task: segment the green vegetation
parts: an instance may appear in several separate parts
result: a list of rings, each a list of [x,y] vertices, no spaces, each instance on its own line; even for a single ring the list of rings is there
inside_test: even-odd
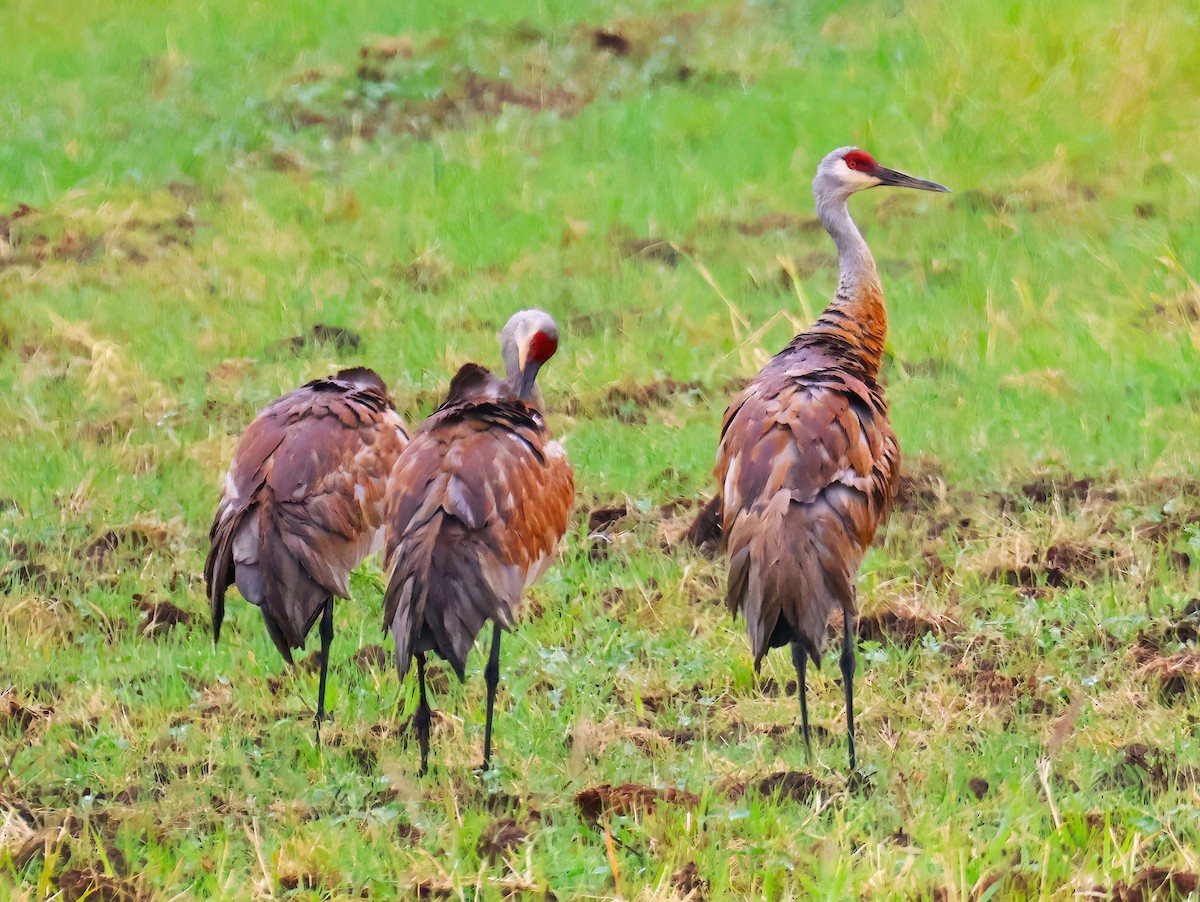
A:
[[[1189,891],[1200,868],[1200,604],[1200,481],[1194,447],[1200,432],[1200,171],[1191,151],[1200,128],[1200,19],[1181,3],[895,2],[409,3],[127,3],[12,0],[0,16],[0,585],[0,888],[23,899],[330,898],[1058,898]],[[467,685],[435,675],[434,771],[417,781],[412,684],[399,685],[379,631],[380,571],[373,560],[354,576],[355,599],[338,607],[327,746],[313,745],[316,672],[285,672],[255,610],[234,597],[221,647],[212,649],[200,573],[221,476],[241,428],[271,397],[343,364],[375,366],[412,423],[429,411],[462,361],[498,364],[495,332],[514,309],[538,305],[556,315],[565,341],[542,381],[581,486],[574,529],[504,653],[496,770],[479,779],[484,691],[479,654]],[[786,654],[769,658],[757,686],[742,629],[721,608],[724,566],[677,542],[710,478],[719,418],[729,395],[822,306],[837,278],[828,238],[813,226],[809,178],[822,154],[847,142],[957,191],[949,196],[870,192],[851,206],[880,260],[892,318],[887,386],[908,472],[905,500],[864,567],[858,705],[863,788],[847,787],[840,688],[832,660],[809,683],[818,761],[806,765]]]

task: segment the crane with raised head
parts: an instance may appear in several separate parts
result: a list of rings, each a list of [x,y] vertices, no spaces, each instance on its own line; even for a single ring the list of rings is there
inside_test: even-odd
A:
[[[567,527],[574,494],[574,474],[561,445],[552,440],[543,419],[543,401],[535,379],[540,368],[557,350],[559,333],[553,319],[541,310],[528,310],[515,313],[501,332],[501,345],[507,373],[503,381],[476,364],[466,364],[453,379],[446,402],[418,428],[410,445],[396,462],[388,483],[387,591],[385,597],[384,630],[391,630],[401,680],[416,658],[419,698],[414,723],[420,748],[420,775],[427,773],[432,716],[426,689],[426,653],[433,652],[445,659],[464,682],[467,655],[487,620],[494,624],[491,650],[484,672],[487,696],[482,769],[490,768],[494,703],[500,675],[501,633],[514,626],[524,592],[545,572]]]
[[[857,573],[865,551],[890,513],[900,476],[900,452],[878,376],[887,330],[887,315],[879,274],[869,247],[848,213],[848,199],[856,192],[882,185],[940,192],[950,189],[880,166],[871,155],[853,146],[833,150],[820,162],[812,185],[818,216],[838,249],[839,281],[834,298],[811,327],[799,334],[736,396],[724,415],[715,471],[720,535],[729,557],[727,604],[733,614],[744,613],[756,670],[769,649],[789,645],[797,677],[803,736],[810,759],[812,755],[805,682],[807,661],[819,666],[829,619],[840,608],[844,631],[840,661],[845,700],[850,771],[856,771],[853,702]]]
[[[223,483],[223,492],[210,533],[211,547],[204,569],[215,643],[219,641],[228,587],[236,585],[243,597],[260,608],[269,635],[288,665],[293,664],[292,649],[302,648],[311,629],[320,618],[320,671],[316,720],[317,742],[323,720],[335,597],[349,599],[348,574],[371,552],[382,548],[387,475],[409,440],[405,425],[388,396],[384,381],[370,369],[353,368],[313,381],[275,400],[260,412],[242,435]]]

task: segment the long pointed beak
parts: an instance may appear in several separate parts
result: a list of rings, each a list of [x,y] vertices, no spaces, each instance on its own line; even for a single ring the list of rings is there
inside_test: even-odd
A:
[[[518,396],[520,400],[528,402],[532,399],[533,393],[536,387],[536,378],[541,364],[533,363],[524,367],[521,372],[521,379]]]
[[[870,174],[879,179],[882,185],[909,188],[934,192],[950,193],[951,189],[934,182],[916,178],[901,172],[883,167],[877,167]]]

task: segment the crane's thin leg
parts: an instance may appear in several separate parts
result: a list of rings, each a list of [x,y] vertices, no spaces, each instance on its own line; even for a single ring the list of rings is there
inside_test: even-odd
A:
[[[319,629],[321,645],[320,660],[320,670],[317,713],[316,714],[316,743],[320,746],[320,731],[322,722],[326,719],[325,700],[330,647],[333,635],[333,598],[329,597],[325,602]]]
[[[485,668],[484,674],[487,691],[487,700],[484,745],[483,770],[488,771],[490,764],[494,704],[500,673],[500,659],[501,627],[497,622],[494,626],[493,639],[488,662]]]
[[[425,674],[425,654],[421,652],[416,654],[417,669],[419,684],[419,702],[414,720],[420,751],[420,766],[417,776],[425,776],[428,770],[428,763],[432,714],[427,698]]]
[[[847,720],[849,765],[851,774],[855,774],[856,762],[853,704],[853,678],[856,667],[855,649],[856,639],[856,631],[853,617],[849,610],[844,610],[844,624],[843,645],[840,661],[845,698]]]
[[[808,760],[811,766],[813,760],[806,694],[806,670],[807,656],[805,651],[799,642],[793,642],[791,647],[793,663],[798,677],[798,691],[802,721],[802,733],[806,748]]]

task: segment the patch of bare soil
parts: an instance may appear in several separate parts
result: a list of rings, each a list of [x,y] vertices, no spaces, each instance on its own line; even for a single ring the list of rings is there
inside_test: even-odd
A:
[[[1179,765],[1173,754],[1143,743],[1134,743],[1122,749],[1122,757],[1100,782],[1110,786],[1134,786],[1160,790],[1174,787],[1179,789],[1200,786],[1200,769],[1189,765]]]
[[[1172,512],[1152,520],[1148,519],[1140,522],[1134,528],[1138,537],[1149,542],[1169,546],[1185,536],[1200,523],[1200,513],[1190,512]]]
[[[554,112],[564,119],[574,116],[591,102],[591,97],[552,81],[536,81],[520,84],[508,80],[491,78],[474,71],[455,74],[435,95],[403,96],[382,66],[363,64],[358,67],[359,88],[344,90],[338,104],[313,105],[305,99],[296,98],[284,103],[285,115],[294,129],[318,127],[339,138],[354,136],[371,140],[381,133],[407,134],[419,140],[428,140],[440,132],[465,128],[473,121],[498,117],[507,107],[523,108],[535,113]]]
[[[798,691],[798,682],[794,679],[787,680],[782,686],[773,677],[767,677],[758,683],[758,692],[763,696],[775,698],[780,697],[781,693],[784,697],[795,697]]]
[[[671,877],[671,885],[682,894],[685,898],[694,902],[704,902],[708,897],[709,882],[700,875],[697,866],[694,862],[689,862]]]
[[[637,424],[647,422],[645,409],[661,407],[669,403],[675,396],[701,392],[703,388],[702,383],[695,381],[678,381],[669,378],[644,384],[618,384],[609,388],[600,407],[601,415],[612,417],[626,423]]]
[[[781,801],[788,800],[803,804],[809,802],[818,792],[828,794],[830,789],[825,783],[809,773],[796,771],[776,772],[766,777],[735,784],[728,789],[729,798],[737,799],[749,794],[755,794],[765,797],[778,797]]]
[[[76,553],[77,558],[86,562],[93,570],[105,570],[118,549],[125,549],[132,552],[139,551],[149,544],[150,538],[146,533],[135,527],[117,527],[98,536]]]
[[[133,881],[110,876],[93,866],[79,869],[74,868],[63,871],[57,878],[57,886],[63,902],[82,902],[86,899],[90,902],[142,902],[151,898],[141,892]]]
[[[987,780],[979,777],[972,777],[968,784],[968,788],[977,800],[982,800],[989,790],[990,786]]]
[[[723,224],[731,227],[743,235],[755,237],[771,232],[801,233],[819,231],[821,227],[819,219],[811,216],[804,216],[783,212],[774,211],[750,220],[727,220]]]
[[[702,24],[699,15],[687,13],[680,15],[616,21],[600,25],[581,25],[568,35],[550,34],[528,24],[473,36],[485,53],[491,51],[495,57],[487,70],[514,73],[499,79],[462,66],[463,48],[450,39],[438,35],[423,43],[406,34],[371,38],[361,46],[354,64],[308,70],[294,79],[277,104],[292,128],[321,128],[333,136],[371,139],[380,134],[408,134],[420,140],[500,115],[506,108],[522,108],[535,113],[553,112],[565,120],[596,101],[663,84],[722,77],[721,73],[699,72],[688,62],[691,33]]]
[[[1178,652],[1168,655],[1153,653],[1142,657],[1141,646],[1135,646],[1134,653],[1135,660],[1140,660],[1139,673],[1155,677],[1159,682],[1164,696],[1171,698],[1181,698],[1186,696],[1189,688],[1200,687],[1200,653],[1188,650]]]
[[[720,496],[713,496],[699,511],[685,535],[686,540],[710,558],[715,556],[719,547],[722,536],[720,517]]]
[[[1130,882],[1120,881],[1110,889],[1099,885],[1094,888],[1093,894],[1113,902],[1151,902],[1151,900],[1182,900],[1194,897],[1200,884],[1200,877],[1193,872],[1177,871],[1160,867],[1148,867],[1141,871]]]
[[[1138,635],[1136,644],[1154,652],[1161,651],[1166,643],[1196,643],[1200,638],[1200,598],[1194,598],[1189,600],[1179,615],[1173,618],[1157,622],[1142,630]]]
[[[196,618],[194,614],[179,607],[168,601],[142,601],[139,596],[135,596],[135,601],[141,601],[138,608],[143,617],[137,629],[137,634],[144,638],[157,638],[165,635],[177,626],[191,627]]]
[[[529,835],[511,816],[496,820],[485,828],[481,834],[477,846],[477,852],[481,858],[490,861],[507,857],[525,843]]]
[[[906,462],[903,467],[899,482],[895,504],[897,510],[926,513],[937,510],[945,503],[948,491],[943,471],[938,463],[926,455],[911,464]]]
[[[1023,681],[1011,676],[998,672],[996,662],[990,659],[979,660],[973,666],[965,659],[955,668],[955,677],[964,687],[972,691],[980,705],[1005,707],[1012,705]]]
[[[918,643],[927,635],[947,635],[958,626],[948,617],[931,613],[910,605],[898,604],[862,614],[858,617],[857,631],[860,638],[871,641],[888,642],[899,647],[910,647]]]
[[[357,333],[341,327],[317,323],[307,332],[277,342],[273,347],[275,353],[294,354],[313,346],[332,345],[337,351],[345,353],[357,351],[361,342],[361,336]]]
[[[53,705],[22,701],[12,689],[0,694],[0,729],[9,730],[14,726],[22,733],[26,732],[39,722],[48,721],[54,713]]]
[[[1185,292],[1161,300],[1153,306],[1153,321],[1164,326],[1180,326],[1187,327],[1200,323],[1200,292],[1193,288]]]
[[[401,280],[417,291],[423,294],[437,294],[449,284],[453,273],[451,266],[436,255],[430,253],[417,258],[408,263],[394,265],[391,270],[393,276]]]
[[[1191,599],[1178,617],[1157,622],[1140,631],[1129,651],[1129,656],[1139,667],[1139,673],[1155,677],[1158,681],[1164,696],[1170,699],[1186,697],[1189,688],[1200,687],[1200,649],[1192,648],[1200,638],[1200,599]]]
[[[640,238],[622,239],[618,245],[621,255],[629,259],[659,262],[672,267],[678,265],[682,253],[691,253],[690,249],[668,239],[657,237],[644,237]]]
[[[594,508],[588,515],[588,529],[589,533],[601,531],[615,524],[630,514],[627,505],[620,504],[611,506]]]
[[[351,662],[363,671],[378,670],[384,669],[387,663],[387,654],[384,648],[376,644],[369,644],[359,649],[351,658]]]
[[[604,817],[621,816],[633,816],[653,812],[661,801],[687,807],[696,807],[700,801],[698,796],[690,792],[669,787],[661,790],[640,784],[626,783],[621,785],[604,784],[581,791],[576,795],[575,802],[581,816],[587,823],[596,824]]]
[[[1095,481],[1090,478],[1077,478],[1069,473],[1042,474],[1031,481],[1020,486],[1020,492],[1031,504],[1042,505],[1058,500],[1067,503],[1087,501]]]
[[[1129,556],[1129,550],[1118,548],[1107,539],[1098,538],[1088,545],[1065,540],[1044,549],[1032,551],[1026,559],[995,567],[987,573],[988,579],[1019,588],[1022,593],[1031,597],[1041,597],[1044,588],[1060,589],[1080,585],[1085,586],[1112,575]]]
[[[175,245],[190,247],[199,223],[183,209],[172,212],[160,212],[159,218],[147,219],[132,217],[113,224],[96,221],[88,225],[47,213],[23,203],[9,213],[0,216],[0,270],[16,266],[40,267],[54,261],[87,264],[108,254],[140,266],[145,264],[156,251]]]

